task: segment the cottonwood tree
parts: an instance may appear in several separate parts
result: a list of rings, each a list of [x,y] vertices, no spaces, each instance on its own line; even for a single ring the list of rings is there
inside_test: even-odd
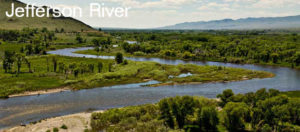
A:
[[[52,59],[53,67],[53,71],[56,72],[57,70],[57,61],[58,61],[56,57],[53,57]]]
[[[102,62],[98,62],[97,69],[98,67],[98,73],[101,73],[102,72],[103,64]]]
[[[119,64],[123,63],[123,58],[124,60],[123,55],[122,53],[117,53],[115,58],[115,62],[116,60],[117,64]]]
[[[230,102],[226,104],[223,110],[224,110],[224,126],[230,131],[234,132],[241,131],[245,130],[245,119],[248,115],[246,114],[249,114],[249,110],[248,106],[244,103],[240,103]]]
[[[22,66],[22,62],[23,62],[25,57],[21,54],[16,54],[17,68],[17,72],[19,75],[21,67]]]
[[[27,65],[28,69],[28,72],[31,73],[32,73],[31,67],[31,63],[28,58],[25,58],[24,60]]]
[[[169,104],[168,99],[164,99],[160,101],[159,104],[159,108],[161,113],[160,115],[160,119],[162,119],[166,122],[167,126],[168,126],[173,129],[175,125],[171,111],[170,105]]]
[[[112,72],[113,64],[114,63],[109,63],[108,66],[108,71],[111,72]]]
[[[202,131],[210,132],[217,131],[217,126],[219,122],[218,114],[218,110],[217,112],[216,107],[203,107],[199,112],[197,118],[197,123],[199,126],[199,127],[201,130]]]
[[[13,65],[15,61],[15,52],[7,51],[5,51],[4,55],[3,64],[3,68],[5,71],[5,73],[10,72],[11,72]]]

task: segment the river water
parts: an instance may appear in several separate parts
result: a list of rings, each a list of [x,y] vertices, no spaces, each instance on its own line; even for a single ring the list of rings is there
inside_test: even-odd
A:
[[[18,97],[0,100],[0,129],[16,125],[24,124],[55,116],[59,116],[81,112],[88,110],[101,110],[110,108],[114,108],[132,105],[136,105],[156,102],[163,98],[180,95],[188,95],[203,96],[211,98],[215,98],[217,94],[221,93],[224,89],[231,89],[236,93],[242,93],[253,92],[261,88],[272,88],[284,91],[289,91],[300,90],[300,71],[288,68],[270,66],[250,65],[248,64],[244,65],[227,63],[213,62],[190,61],[174,60],[169,60],[157,58],[146,58],[128,57],[125,59],[136,61],[154,61],[163,64],[169,64],[173,65],[182,64],[211,65],[223,66],[266,71],[271,72],[276,74],[276,77],[264,79],[256,79],[244,81],[224,83],[212,83],[202,84],[180,85],[171,86],[149,87],[143,87],[143,85],[158,83],[154,81],[143,83],[122,85],[98,88],[76,91],[69,91],[42,95]],[[73,48],[69,49],[65,49],[47,52],[53,54],[65,56],[92,58],[112,59],[115,57],[76,54],[72,52],[82,50],[93,49],[91,48]]]

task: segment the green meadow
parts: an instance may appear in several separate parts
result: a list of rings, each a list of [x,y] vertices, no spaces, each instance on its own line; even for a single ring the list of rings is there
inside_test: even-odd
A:
[[[68,87],[74,90],[86,88],[91,88],[121,84],[135,83],[142,82],[146,80],[155,80],[163,82],[161,83],[168,82],[181,83],[198,82],[202,83],[211,82],[236,81],[246,79],[272,77],[271,73],[241,69],[230,68],[211,66],[181,65],[176,66],[170,65],[164,65],[153,62],[140,62],[126,61],[128,64],[118,64],[113,60],[92,59],[84,58],[63,57],[61,56],[43,55],[45,56],[33,56],[27,57],[31,65],[30,70],[26,63],[22,63],[20,73],[17,73],[17,67],[13,65],[12,72],[6,73],[2,68],[0,71],[0,93],[1,97],[7,97],[10,95],[20,93],[27,91],[33,91],[51,89],[69,86]],[[194,75],[181,78],[169,78],[170,75],[177,76],[183,73],[187,73],[189,72]],[[53,60],[56,60],[57,69],[54,71],[54,64]],[[102,62],[102,66],[99,72],[98,64]],[[78,73],[75,73],[76,69]]]

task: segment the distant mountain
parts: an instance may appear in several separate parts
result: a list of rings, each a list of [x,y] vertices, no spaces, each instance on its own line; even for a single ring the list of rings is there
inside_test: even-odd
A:
[[[300,15],[296,16],[278,17],[272,17],[252,18],[239,19],[235,20],[229,19],[210,21],[190,22],[182,23],[170,26],[162,27],[158,29],[184,29],[188,30],[192,29],[199,30],[220,30],[224,29],[225,30],[227,29],[232,30],[253,29],[295,29],[295,28],[299,29],[300,27]]]
[[[88,25],[84,23],[73,18],[67,17],[61,17],[57,18],[53,17],[41,17],[43,18],[35,17],[24,17],[18,18],[16,17],[8,18],[5,13],[7,11],[11,12],[11,3],[15,3],[15,8],[18,7],[23,7],[27,6],[23,3],[19,1],[15,0],[0,0],[0,29],[23,29],[24,27],[37,28],[41,28],[45,27],[49,29],[50,30],[60,29],[62,28],[66,31],[82,31],[80,30],[89,31],[93,31],[94,29]]]

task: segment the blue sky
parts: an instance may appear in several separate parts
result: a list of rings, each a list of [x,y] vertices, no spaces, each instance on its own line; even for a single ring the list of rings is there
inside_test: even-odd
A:
[[[300,15],[300,0],[21,0],[22,2],[29,3],[34,3],[42,5],[48,5],[64,7],[81,7],[83,10],[83,17],[78,17],[76,18],[92,26],[105,27],[137,28],[150,28],[176,24],[177,23],[197,21],[203,21],[216,20],[228,18],[234,19],[250,17],[270,17],[281,16]],[[103,3],[109,7],[131,7],[128,18],[107,18],[89,17],[89,3]]]

